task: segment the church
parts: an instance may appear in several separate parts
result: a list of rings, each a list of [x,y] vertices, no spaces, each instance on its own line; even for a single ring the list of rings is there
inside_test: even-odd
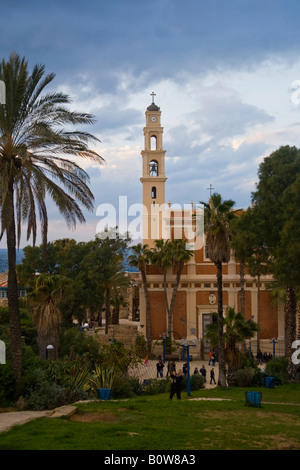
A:
[[[193,257],[185,264],[176,298],[173,317],[173,338],[177,340],[184,339],[194,345],[193,356],[206,359],[211,347],[205,338],[206,327],[212,320],[212,313],[217,311],[217,293],[216,268],[207,255],[204,232],[197,233],[193,228],[193,220],[198,217],[201,222],[201,210],[194,206],[193,202],[185,204],[183,208],[165,201],[165,186],[167,182],[165,163],[166,151],[163,146],[162,112],[154,101],[155,93],[152,93],[152,102],[145,111],[144,148],[141,153],[142,159],[142,175],[140,179],[142,186],[143,214],[143,244],[153,247],[155,239],[165,240],[184,236],[188,241],[188,248],[193,250]],[[284,316],[283,305],[275,304],[267,287],[272,278],[269,274],[261,277],[260,284],[246,273],[245,278],[245,316],[246,320],[251,318],[259,324],[259,345],[262,352],[284,356]],[[168,330],[164,293],[163,275],[156,267],[149,265],[147,269],[147,284],[150,298],[153,341],[162,340]],[[240,264],[232,255],[230,261],[223,264],[223,299],[224,317],[229,307],[233,307],[236,311],[240,311]],[[144,327],[140,330],[146,335],[146,315],[145,296],[140,282],[139,295],[140,323]],[[168,294],[171,298],[175,275],[170,268],[167,278]],[[256,336],[247,342],[255,357],[257,349],[257,340]]]

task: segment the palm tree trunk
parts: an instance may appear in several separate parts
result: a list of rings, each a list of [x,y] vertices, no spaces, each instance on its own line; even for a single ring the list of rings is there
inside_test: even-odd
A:
[[[142,280],[143,284],[145,298],[146,306],[146,331],[147,347],[149,355],[151,353],[152,343],[152,326],[151,311],[149,295],[147,284],[146,273],[144,269],[141,269]]]
[[[10,333],[12,357],[12,367],[16,377],[15,396],[18,397],[20,383],[22,372],[22,341],[19,309],[18,288],[16,269],[16,234],[15,229],[14,206],[13,188],[11,183],[10,187],[11,205],[11,219],[7,233],[8,264],[8,299],[9,315]]]
[[[165,305],[167,313],[167,320],[168,326],[167,330],[168,332],[168,336],[170,339],[171,341],[172,337],[173,328],[172,323],[172,314],[169,307],[168,297],[167,288],[167,271],[165,267],[164,269],[164,289]]]
[[[217,268],[217,275],[218,297],[218,352],[219,372],[218,385],[225,387],[226,385],[226,377],[225,354],[224,340],[223,325],[223,300],[222,277],[222,262],[218,261],[216,264]]]
[[[289,359],[288,370],[288,375],[289,379],[295,379],[296,373],[296,366],[291,360],[293,352],[292,344],[296,337],[296,319],[297,305],[295,292],[293,288],[287,288],[286,304],[285,309],[285,320],[286,342],[286,354]]]
[[[110,289],[108,288],[106,288],[106,300],[105,304],[106,308],[105,319],[105,334],[108,334],[108,327],[110,323]]]
[[[260,283],[260,274],[258,274],[257,279],[257,323],[259,326],[260,322]],[[260,347],[260,332],[258,328],[257,335],[257,352],[256,350],[257,356],[259,355]]]
[[[182,269],[182,267],[178,267],[176,275],[176,281],[173,289],[172,296],[170,304],[170,318],[172,330],[173,330],[173,314],[175,303],[177,293],[180,281]]]
[[[240,263],[240,272],[239,270],[240,278],[240,310],[243,315],[245,315],[245,273],[244,264],[242,263]]]

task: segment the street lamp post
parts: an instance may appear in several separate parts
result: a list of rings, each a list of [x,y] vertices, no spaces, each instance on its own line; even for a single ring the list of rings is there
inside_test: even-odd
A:
[[[50,351],[54,349],[53,344],[52,346],[51,344],[47,346],[46,349],[46,359],[48,359]]]
[[[251,359],[252,354],[251,347],[251,337],[250,335],[249,344],[249,356]],[[251,320],[253,320],[254,316],[253,314],[251,317]]]
[[[275,344],[279,341],[275,338],[272,338],[270,341],[270,343],[273,343],[273,357],[275,357]]]
[[[163,362],[165,365],[165,361],[166,345],[166,336],[164,332],[163,337]]]
[[[195,347],[196,347],[196,344],[190,345],[189,344],[187,340],[183,338],[181,341],[181,347],[184,348],[185,348],[187,356],[187,395],[190,396],[191,394],[190,372],[190,363],[189,356],[190,358],[189,350],[190,346]]]

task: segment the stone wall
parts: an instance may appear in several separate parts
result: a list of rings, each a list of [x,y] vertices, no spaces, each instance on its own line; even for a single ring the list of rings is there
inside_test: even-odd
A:
[[[125,347],[129,348],[133,347],[134,349],[136,343],[136,339],[138,335],[138,325],[110,325],[108,328],[108,335],[105,334],[105,327],[97,328],[93,330],[89,330],[85,332],[85,334],[93,336],[102,344],[109,344],[113,340],[123,343]]]

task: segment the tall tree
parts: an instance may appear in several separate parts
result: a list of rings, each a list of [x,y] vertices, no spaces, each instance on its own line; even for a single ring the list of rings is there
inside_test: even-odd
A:
[[[153,335],[152,334],[151,308],[148,288],[147,283],[147,275],[146,270],[148,265],[150,261],[150,253],[148,245],[143,245],[140,243],[135,246],[131,246],[132,254],[128,258],[128,262],[130,266],[138,268],[141,274],[146,307],[146,334],[148,354],[152,353],[151,352]]]
[[[230,229],[229,227],[230,221],[235,215],[235,211],[233,211],[234,201],[230,200],[222,200],[221,194],[215,193],[209,198],[209,203],[201,202],[204,206],[204,229],[209,257],[216,267],[217,271],[218,308],[218,349],[219,371],[219,378],[218,383],[222,386],[226,386],[226,375],[225,352],[224,344],[223,321],[223,306],[222,263],[227,263],[230,259]]]
[[[234,308],[230,307],[224,319],[224,334],[225,354],[225,358],[228,365],[228,384],[232,383],[234,372],[243,366],[243,355],[239,346],[242,344],[245,339],[251,338],[258,329],[258,324],[251,319],[246,320],[241,312],[236,312]],[[210,340],[211,344],[217,346],[218,344],[218,327],[216,321],[207,326],[206,338]]]
[[[35,287],[33,291],[27,295],[26,300],[29,304],[33,306],[33,319],[37,327],[37,341],[39,354],[41,358],[45,358],[45,353],[47,345],[51,344],[54,348],[54,358],[59,358],[59,337],[60,325],[62,318],[61,305],[68,298],[72,297],[73,290],[72,281],[68,278],[55,274],[41,274],[36,278]]]
[[[97,235],[94,241],[89,242],[89,252],[82,261],[82,267],[87,267],[87,277],[91,287],[94,291],[94,295],[100,299],[103,291],[106,314],[105,332],[108,333],[108,327],[111,322],[111,302],[114,290],[118,289],[122,290],[126,290],[130,282],[128,277],[126,276],[123,264],[124,254],[126,251],[131,238],[127,238],[119,236],[117,227]]]
[[[88,186],[88,174],[69,157],[91,158],[100,163],[104,160],[88,146],[89,142],[98,140],[86,131],[70,130],[72,125],[91,125],[94,121],[93,115],[67,110],[66,105],[70,103],[70,99],[66,94],[53,92],[42,95],[45,89],[54,80],[54,74],[45,75],[45,66],[36,64],[30,74],[27,61],[13,52],[7,62],[4,58],[0,64],[0,78],[6,85],[6,104],[0,104],[0,189],[1,235],[6,234],[7,241],[9,270],[8,279],[8,300],[10,316],[10,325],[12,352],[12,363],[16,376],[16,393],[20,382],[22,367],[22,349],[16,269],[16,247],[20,244],[22,222],[27,224],[27,240],[32,236],[34,245],[36,241],[37,229],[36,211],[39,213],[43,243],[46,244],[48,225],[46,198],[51,197],[69,226],[74,226],[77,221],[84,222],[84,216],[78,202],[90,211],[93,206],[93,196]]]
[[[151,259],[153,264],[160,267],[163,271],[165,302],[168,320],[168,337],[172,339],[173,331],[173,321],[174,307],[182,272],[185,265],[193,255],[192,251],[187,249],[186,246],[185,240],[179,239],[175,239],[173,240],[156,240],[154,249],[152,251]],[[169,268],[175,271],[176,276],[171,298],[170,303],[168,297],[167,280],[167,276]]]
[[[299,241],[297,237],[299,218],[300,156],[300,150],[295,147],[283,146],[264,159],[260,165],[258,173],[259,179],[256,190],[252,195],[254,206],[260,216],[262,235],[271,260],[271,271],[286,291],[285,326],[287,351],[292,351],[292,344],[296,336],[295,322],[297,311],[296,290],[299,285],[299,264],[294,255],[299,252]],[[291,354],[289,354],[289,377],[293,378],[295,374],[295,368],[291,360]]]
[[[270,259],[267,247],[264,241],[263,232],[261,227],[262,221],[257,209],[251,207],[241,213],[230,222],[231,242],[231,246],[234,251],[236,257],[243,266],[247,267],[249,273],[252,277],[257,278],[257,322],[259,325],[260,319],[260,286],[261,275],[270,271]],[[257,354],[260,349],[260,334],[258,328],[257,333]]]

